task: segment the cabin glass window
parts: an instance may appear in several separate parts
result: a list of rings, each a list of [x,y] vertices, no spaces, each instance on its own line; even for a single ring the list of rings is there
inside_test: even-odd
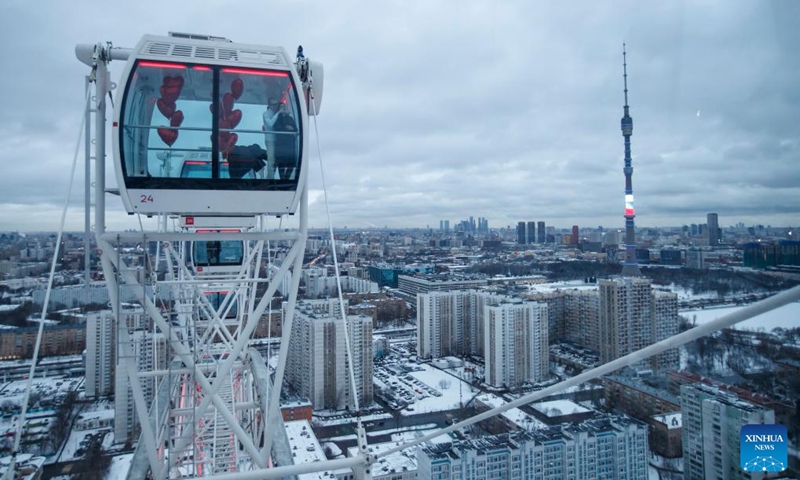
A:
[[[243,245],[242,241],[237,241],[230,240],[226,241],[198,241],[193,243],[194,253],[194,266],[234,266],[241,265],[243,260]]]
[[[212,148],[212,113],[209,108],[213,84],[213,71],[207,67],[195,67],[179,64],[140,61],[135,68],[127,94],[121,135],[122,139],[125,171],[128,177],[163,178],[180,178],[187,162],[211,162]],[[195,175],[211,178],[211,172],[209,168],[207,172],[193,171]]]
[[[139,60],[133,68],[123,102],[119,128],[123,171],[127,188],[212,189],[253,189],[260,190],[296,188],[301,159],[300,105],[296,89],[288,72],[282,71],[173,63]]]

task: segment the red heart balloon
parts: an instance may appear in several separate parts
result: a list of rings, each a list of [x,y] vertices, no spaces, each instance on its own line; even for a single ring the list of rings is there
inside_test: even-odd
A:
[[[219,126],[220,129],[228,129],[232,128],[228,121],[225,119],[220,119]]]
[[[228,92],[224,94],[222,101],[223,111],[226,116],[232,111],[234,103],[234,97],[232,93]]]
[[[160,112],[167,118],[171,118],[175,112],[176,106],[174,102],[169,103],[160,98],[156,102],[157,107]]]
[[[178,131],[165,128],[158,128],[157,132],[159,136],[168,146],[172,146],[178,137]]]
[[[234,133],[220,132],[219,137],[219,148],[221,152],[228,153],[232,149],[238,140],[238,135]]]
[[[176,110],[178,111],[175,111],[171,118],[170,125],[170,126],[175,127],[179,127],[182,123],[184,119],[184,116],[181,110]]]
[[[238,109],[235,110],[225,117],[225,121],[230,126],[227,128],[234,128],[238,125],[242,118],[242,111]]]
[[[241,96],[243,92],[244,85],[242,80],[238,78],[233,80],[231,84],[231,91],[234,98],[238,100]]]

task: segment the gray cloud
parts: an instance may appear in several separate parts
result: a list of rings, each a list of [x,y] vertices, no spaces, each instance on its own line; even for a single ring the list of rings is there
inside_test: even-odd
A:
[[[800,224],[800,171],[797,167],[800,132],[800,61],[795,52],[800,36],[794,24],[800,13],[797,2],[626,2],[604,5],[589,1],[561,5],[532,2],[462,2],[443,0],[427,2],[305,1],[256,4],[242,1],[198,6],[188,2],[135,2],[125,5],[85,0],[70,2],[5,2],[0,9],[0,40],[10,47],[0,60],[4,115],[0,115],[0,161],[7,167],[0,183],[0,225],[5,229],[54,229],[63,200],[80,117],[85,67],[74,58],[74,44],[112,40],[116,46],[134,46],[141,34],[192,31],[228,36],[238,42],[284,45],[291,53],[301,43],[309,56],[326,64],[323,110],[318,118],[333,222],[338,225],[438,226],[438,220],[485,216],[493,226],[508,226],[519,220],[544,220],[557,226],[586,225],[623,226],[623,142],[618,125],[622,112],[621,41],[628,41],[631,113],[634,119],[633,153],[638,225],[674,225],[703,222],[706,211],[719,211],[722,222]],[[325,220],[315,146],[310,160],[311,224],[321,226]],[[72,229],[82,227],[82,169],[80,165],[69,218]],[[138,226],[113,197],[109,198],[109,226]],[[123,66],[116,61],[111,66],[115,80]]]

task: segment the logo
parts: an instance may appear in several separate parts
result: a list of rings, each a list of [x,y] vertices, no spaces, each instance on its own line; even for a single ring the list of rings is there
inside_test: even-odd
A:
[[[740,466],[744,471],[753,472],[776,472],[783,471],[788,467],[787,446],[787,430],[785,426],[776,424],[750,424],[742,427],[740,434]]]

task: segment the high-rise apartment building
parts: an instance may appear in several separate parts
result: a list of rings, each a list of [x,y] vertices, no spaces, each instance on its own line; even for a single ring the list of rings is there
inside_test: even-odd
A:
[[[546,243],[546,226],[544,221],[539,221],[537,227],[537,243],[542,244]]]
[[[654,290],[651,295],[652,307],[652,328],[653,336],[652,343],[659,342],[678,334],[678,307],[677,294],[669,292],[658,291]],[[663,371],[680,368],[679,348],[672,348],[651,358],[651,364],[656,370]]]
[[[335,302],[299,302],[295,312],[286,371],[287,382],[300,395],[309,399],[314,409],[354,409],[345,344],[345,329]],[[354,374],[359,406],[371,405],[373,397],[373,361],[372,318],[365,315],[347,315],[349,341],[353,359]]]
[[[525,383],[536,383],[546,380],[549,374],[548,365],[549,354],[548,350],[547,313],[547,304],[516,301],[505,301],[496,306],[487,306],[484,322],[485,360],[486,383],[498,388],[516,388]]]
[[[139,431],[138,419],[133,392],[129,376],[124,363],[125,355],[121,343],[118,347],[118,359],[115,376],[115,414],[114,433],[115,443],[121,443],[136,439]],[[136,330],[128,333],[129,351],[135,360],[138,373],[166,370],[169,355],[166,338],[163,334],[144,330]],[[139,377],[145,405],[149,408],[153,401],[161,377],[157,376]]]
[[[502,479],[573,480],[626,480],[647,478],[648,466],[647,426],[626,416],[614,416],[607,418],[589,420],[578,424],[547,428],[498,436],[488,436],[459,442],[428,445],[419,448],[417,452],[417,478],[423,480],[479,480]]]
[[[565,339],[589,349],[596,351],[600,351],[599,326],[599,310],[600,306],[599,293],[597,289],[581,289],[577,290],[568,290],[564,294]]]
[[[116,328],[112,311],[101,311],[88,314],[86,325],[86,372],[85,393],[87,398],[95,398],[110,395],[114,392],[114,377],[116,361]]]
[[[557,291],[529,293],[522,296],[524,300],[532,301],[546,304],[548,307],[548,338],[550,343],[561,341],[567,338],[565,318],[567,314],[565,301],[566,293],[564,290],[555,290]]]
[[[579,228],[576,224],[572,226],[570,244],[573,245],[578,245],[579,241]]]
[[[484,328],[485,306],[498,304],[504,297],[494,294],[472,290],[453,290],[451,291],[438,291],[417,294],[417,354],[419,358],[433,359],[445,356],[475,355],[484,356]]]
[[[745,401],[730,393],[722,391],[712,386],[696,383],[681,386],[682,436],[684,467],[684,476],[685,480],[706,479],[736,480],[765,478],[764,472],[745,472],[740,467],[740,431],[743,426],[749,424],[775,424],[774,411]]]
[[[450,291],[448,292],[434,292],[417,295],[417,326],[418,332],[417,353],[420,358],[435,358],[452,355],[462,355],[466,353],[464,347],[464,310],[465,292],[459,291]]]
[[[599,281],[600,309],[599,315],[600,347],[600,363],[605,363],[628,354],[652,343],[651,314],[651,283],[649,279],[642,277],[615,277]]]
[[[649,279],[642,277],[614,277],[599,281],[599,347],[601,363],[606,363],[650,345],[660,340],[677,333],[677,295],[659,292],[654,293]],[[676,352],[666,352],[650,360],[649,365],[643,364],[636,366],[642,368],[649,366],[660,368],[678,368]]]

